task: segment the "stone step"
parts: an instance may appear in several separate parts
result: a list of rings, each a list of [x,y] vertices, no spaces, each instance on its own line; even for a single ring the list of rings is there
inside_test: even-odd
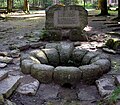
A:
[[[0,70],[0,81],[1,81],[6,78],[7,78],[8,74],[8,71],[2,70]]]
[[[7,78],[1,81],[0,82],[0,94],[1,94],[6,98],[8,98],[18,86],[20,83],[20,76],[8,76]]]

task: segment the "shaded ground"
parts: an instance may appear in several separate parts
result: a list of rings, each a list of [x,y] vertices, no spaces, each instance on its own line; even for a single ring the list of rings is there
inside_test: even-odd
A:
[[[5,20],[0,20],[0,51],[6,51],[10,52],[9,46],[12,45],[18,45],[22,43],[28,43],[30,44],[34,42],[34,43],[38,41],[37,38],[38,38],[40,34],[40,30],[44,27],[45,20],[44,13],[41,13],[41,17],[35,15],[35,18],[34,16],[30,16],[29,18],[24,17],[20,18],[19,15],[12,17]],[[18,105],[97,105],[97,101],[101,98],[100,97],[97,92],[93,94],[96,98],[95,101],[86,100],[80,101],[77,94],[79,90],[80,89],[89,87],[84,85],[79,84],[75,87],[77,88],[64,88],[59,86],[55,84],[49,84],[47,85],[41,84],[39,89],[38,90],[36,95],[34,96],[30,96],[22,95],[18,93],[15,93],[10,99],[16,103]],[[110,19],[114,17],[113,16],[105,17],[95,17],[94,15],[94,11],[92,11],[88,19],[89,21],[88,27],[85,29],[89,32],[86,32],[90,35],[96,35],[97,37],[96,41],[97,40],[102,41],[100,42],[104,41],[103,39],[107,32],[113,32],[112,29],[117,27],[107,27],[108,24],[104,24],[107,22],[107,23],[111,22]],[[17,75],[21,74],[22,75],[20,72],[19,63],[19,59],[14,59],[14,64],[10,65],[9,64],[7,68],[4,69],[16,71],[15,72],[11,72],[12,75]],[[109,54],[112,60],[113,64],[116,62],[118,65],[119,66],[120,64],[120,60],[119,62],[120,57],[118,54],[112,55],[114,54]],[[109,74],[108,76],[118,75],[120,72],[118,67],[116,71],[114,70],[108,73]],[[82,44],[86,44],[86,48],[90,49],[92,43],[93,46],[96,46],[95,40],[94,43],[89,42],[85,42]],[[93,88],[88,91],[92,92],[94,88]],[[119,38],[119,36],[113,36],[111,37],[115,37]],[[120,32],[119,28],[116,32]],[[96,49],[101,51],[103,51],[100,49]],[[44,93],[43,91],[44,89]]]

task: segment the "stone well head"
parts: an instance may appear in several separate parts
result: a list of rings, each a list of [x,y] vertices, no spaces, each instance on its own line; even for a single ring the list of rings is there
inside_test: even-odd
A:
[[[95,52],[91,52],[87,50],[83,49],[79,49],[75,48],[74,47],[73,43],[70,43],[63,42],[59,43],[50,43],[45,46],[45,49],[37,49],[32,51],[28,54],[25,54],[21,56],[21,71],[26,74],[32,74],[30,75],[37,79],[42,83],[49,83],[53,82],[57,83],[61,85],[68,84],[74,85],[78,83],[83,82],[89,84],[93,84],[95,81],[97,79],[105,73],[106,73],[110,70],[111,66],[111,62],[109,56],[106,55],[102,53]]]

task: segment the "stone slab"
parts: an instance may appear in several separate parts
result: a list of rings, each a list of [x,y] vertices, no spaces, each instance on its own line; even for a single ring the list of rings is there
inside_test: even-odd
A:
[[[8,76],[8,71],[2,70],[0,70],[0,81],[4,79]]]
[[[9,76],[9,77],[5,79],[0,82],[0,94],[4,94],[2,95],[6,98],[10,97],[10,96],[20,83],[19,80],[20,80],[20,76]]]
[[[0,63],[0,68],[3,68],[7,66],[7,64],[5,63]]]

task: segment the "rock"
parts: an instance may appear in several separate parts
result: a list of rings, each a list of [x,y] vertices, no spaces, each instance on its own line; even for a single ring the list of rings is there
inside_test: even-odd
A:
[[[31,42],[30,47],[34,49],[38,48],[42,46],[44,46],[46,45],[42,42],[35,42],[37,43],[32,43]]]
[[[98,94],[97,88],[94,86],[87,86],[85,87],[84,87],[80,88],[82,87],[79,88],[78,99],[82,101],[97,101],[98,99],[99,98],[100,98]]]
[[[58,49],[58,47],[59,43],[49,43],[47,44],[46,44],[45,48],[53,48]]]
[[[72,53],[72,58],[69,58],[72,60],[76,66],[80,66],[81,64],[81,62],[84,56],[88,51],[84,49],[74,49]]]
[[[0,51],[0,56],[7,56],[8,54],[8,52],[4,52]]]
[[[36,58],[43,64],[48,64],[48,60],[45,54],[42,50],[34,50],[30,52],[30,55],[34,56]]]
[[[31,60],[27,59],[26,59],[22,61],[21,64],[21,71],[25,74],[30,74],[31,72],[31,67],[34,63],[35,65],[35,62]]]
[[[0,105],[4,105],[4,98],[2,94],[0,94]]]
[[[57,83],[61,85],[64,85],[66,83],[70,83],[68,84],[74,85],[79,82],[80,82],[81,76],[82,74],[80,70],[78,69],[80,68],[74,67],[67,67],[63,66],[59,66],[55,68],[53,78],[55,83]]]
[[[73,43],[71,43],[61,42],[59,46],[58,47],[58,51],[60,55],[60,63],[63,65],[67,64],[69,59],[70,59],[70,57],[74,48],[74,47]]]
[[[50,65],[54,66],[58,66],[59,62],[59,56],[58,51],[54,48],[50,48],[52,49],[42,49],[42,50],[46,55],[48,59]]]
[[[86,56],[84,56],[82,61],[82,65],[86,65],[90,63],[90,60],[98,55],[98,53],[96,52],[88,52],[88,53],[84,55]]]
[[[20,81],[20,76],[9,76],[9,77],[5,79],[0,82],[0,94],[1,94],[6,98],[8,98],[18,86],[20,84],[19,79]]]
[[[0,68],[3,68],[7,66],[7,64],[5,63],[0,63]]]
[[[43,83],[51,83],[52,81],[54,69],[54,67],[49,65],[41,64],[34,64],[31,68],[31,75],[38,80]]]
[[[6,64],[11,63],[13,62],[13,58],[9,57],[6,57],[0,56],[0,62],[4,63],[8,63]]]
[[[74,42],[74,47],[81,46],[81,42],[77,41],[78,42]]]
[[[107,59],[100,59],[98,60],[92,64],[99,65],[101,69],[103,72],[104,73],[108,72],[109,70],[110,72],[111,66],[111,62]]]
[[[10,53],[11,57],[16,58],[20,57],[20,51],[18,50],[12,50]]]
[[[116,51],[108,48],[103,48],[103,51],[114,54],[116,54]]]
[[[40,90],[39,94],[40,92],[40,99],[48,100],[49,99],[57,99],[57,97],[59,90],[59,86],[58,85],[48,84],[41,84],[39,90]]]
[[[16,104],[8,100],[6,100],[5,103],[5,105],[16,105]]]
[[[115,76],[115,82],[119,87],[120,83],[120,75],[116,75],[118,76]]]
[[[115,86],[112,80],[107,78],[101,78],[103,79],[96,80],[96,84],[100,94],[102,97],[105,97],[109,95],[114,91],[115,87]]]
[[[18,89],[17,88],[17,92],[22,93],[20,94],[31,95],[35,95],[39,86],[39,81],[37,80],[28,84],[20,85]]]
[[[8,71],[2,70],[0,70],[0,81],[4,79],[8,76]]]
[[[84,82],[88,84],[93,84],[95,81],[97,79],[102,75],[100,66],[99,65],[92,64],[88,65],[80,66],[79,68],[82,73],[82,78],[83,82]]]

